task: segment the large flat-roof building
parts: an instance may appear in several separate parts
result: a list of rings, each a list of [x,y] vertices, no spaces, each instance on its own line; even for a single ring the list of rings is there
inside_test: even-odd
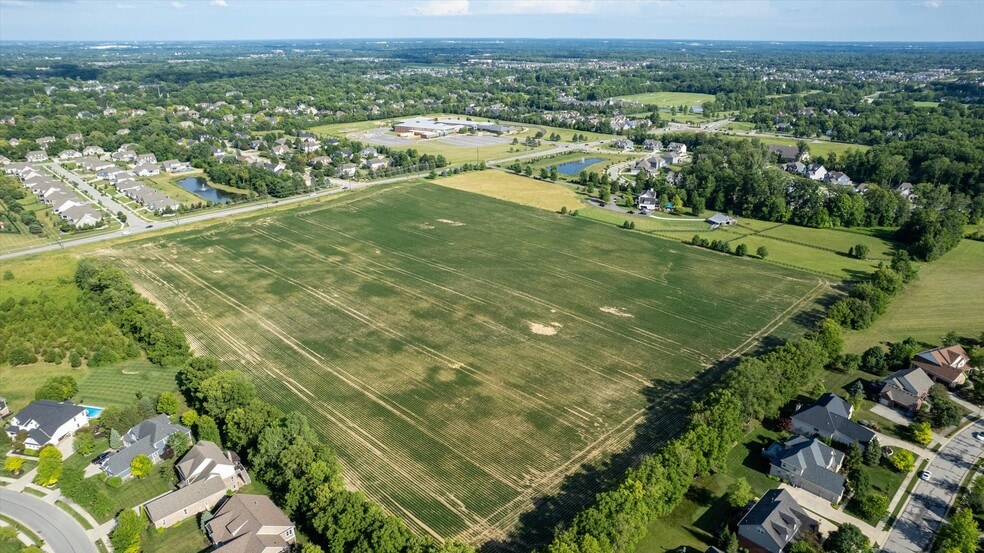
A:
[[[399,134],[404,134],[427,138],[434,138],[456,133],[463,129],[469,129],[496,134],[507,134],[517,131],[519,128],[489,122],[417,117],[400,122],[393,125],[393,131]]]

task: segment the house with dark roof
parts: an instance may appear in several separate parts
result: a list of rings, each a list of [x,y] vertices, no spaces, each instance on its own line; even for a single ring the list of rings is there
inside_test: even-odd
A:
[[[128,478],[130,474],[130,464],[137,455],[146,455],[154,464],[160,460],[169,439],[173,434],[179,433],[184,434],[191,440],[191,431],[186,427],[171,423],[167,415],[161,414],[141,422],[128,430],[126,434],[122,436],[123,448],[113,455],[107,458],[101,465],[102,470],[110,477]]]
[[[806,438],[802,436],[796,436],[783,443],[775,442],[763,451],[763,455],[770,460],[770,475],[779,477],[793,485],[804,489],[833,503],[839,503],[844,493],[845,477],[839,473],[845,454],[836,450],[814,438]]]
[[[831,393],[825,393],[813,404],[802,408],[791,417],[793,432],[801,435],[810,437],[817,436],[830,439],[836,442],[848,445],[857,441],[863,448],[876,436],[873,431],[849,420],[853,413],[853,406],[845,400]]]
[[[175,466],[180,479],[178,489],[148,502],[145,506],[145,511],[156,528],[165,528],[181,521],[188,517],[207,511],[216,505],[228,492],[237,490],[251,481],[238,456],[231,452],[222,452],[215,443],[208,441],[198,441]]]
[[[279,553],[288,550],[296,540],[294,523],[265,495],[236,494],[227,498],[215,512],[213,517],[205,525],[206,533],[214,546],[213,553]]]
[[[796,540],[808,534],[818,532],[819,522],[809,516],[787,491],[779,489],[768,490],[738,523],[739,545],[752,553],[780,553]]]
[[[12,418],[6,432],[11,439],[15,439],[18,433],[26,432],[27,436],[24,443],[26,449],[33,450],[39,450],[49,444],[56,444],[64,438],[79,429],[88,425],[89,417],[84,407],[67,402],[57,402],[50,400],[38,400],[29,404]]]
[[[799,148],[795,146],[785,145],[769,145],[768,147],[770,154],[776,158],[781,163],[797,161],[803,161],[804,159],[800,152]]]
[[[911,415],[916,413],[927,399],[929,390],[933,384],[932,380],[921,368],[914,367],[895,372],[881,381],[881,390],[879,394],[879,403],[892,408],[902,410]]]
[[[951,388],[963,384],[966,380],[966,373],[973,368],[969,364],[969,357],[964,349],[958,345],[937,348],[917,353],[911,362],[913,367],[921,368],[930,378]]]

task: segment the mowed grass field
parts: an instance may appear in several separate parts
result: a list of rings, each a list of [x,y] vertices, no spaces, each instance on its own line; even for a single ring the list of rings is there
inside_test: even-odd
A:
[[[579,197],[572,189],[564,185],[542,181],[499,170],[488,170],[464,173],[450,177],[435,179],[435,184],[458,190],[462,190],[547,210],[558,211],[564,206],[569,210],[575,210],[582,207]]]
[[[668,434],[686,422],[681,417],[646,408],[656,389],[660,405],[683,405],[706,388],[687,383],[716,362],[751,347],[763,336],[802,331],[783,324],[830,289],[817,276],[749,259],[739,259],[600,224],[423,182],[378,187],[318,205],[218,224],[206,231],[178,232],[107,250],[183,327],[197,348],[252,376],[262,396],[286,410],[302,411],[344,462],[348,481],[419,531],[476,543],[504,537],[537,498],[557,490],[565,475],[631,442],[643,420]]]
[[[710,94],[679,92],[655,92],[621,96],[616,99],[639,102],[647,105],[656,105],[661,107],[702,105],[703,103],[713,101],[716,97]]]
[[[880,342],[899,341],[909,336],[928,344],[939,344],[941,336],[952,330],[964,337],[978,338],[984,329],[984,243],[965,239],[942,258],[929,263],[919,264],[919,279],[906,285],[899,296],[893,299],[885,313],[868,330],[845,332],[845,346],[848,351],[859,353]]]

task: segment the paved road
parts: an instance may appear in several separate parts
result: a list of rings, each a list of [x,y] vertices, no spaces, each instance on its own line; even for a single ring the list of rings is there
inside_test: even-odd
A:
[[[881,551],[892,553],[921,553],[930,550],[934,535],[946,515],[965,476],[982,452],[983,443],[976,440],[972,434],[976,432],[984,431],[984,419],[979,419],[968,426],[946,443],[936,457],[931,461],[926,470],[932,473],[931,481],[919,481],[913,491],[909,502],[903,509]]]
[[[69,515],[56,506],[48,504],[33,496],[0,488],[0,513],[16,520],[33,531],[56,553],[98,553],[94,544],[90,541],[81,525]]]

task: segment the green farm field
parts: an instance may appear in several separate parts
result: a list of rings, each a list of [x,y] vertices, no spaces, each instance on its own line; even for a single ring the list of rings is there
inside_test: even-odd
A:
[[[864,151],[870,148],[869,146],[854,144],[835,142],[829,140],[809,139],[801,139],[807,142],[812,157],[825,157],[832,152],[840,156],[844,155],[847,151],[852,150]],[[733,135],[725,134],[724,136],[734,139],[756,139],[766,145],[796,146],[800,139],[793,137],[786,137],[755,135]]]
[[[248,372],[265,399],[308,415],[313,426],[340,455],[349,482],[419,531],[479,543],[505,537],[536,498],[555,492],[568,474],[630,444],[643,420],[667,437],[685,422],[673,409],[706,390],[706,381],[694,379],[718,361],[754,347],[761,338],[803,332],[789,321],[831,290],[818,276],[750,259],[739,259],[579,218],[561,215],[423,182],[373,188],[321,204],[216,224],[204,232],[179,231],[102,252],[120,262],[140,287],[185,329],[197,352],[215,354],[224,365]],[[657,447],[649,440],[641,450]]]

